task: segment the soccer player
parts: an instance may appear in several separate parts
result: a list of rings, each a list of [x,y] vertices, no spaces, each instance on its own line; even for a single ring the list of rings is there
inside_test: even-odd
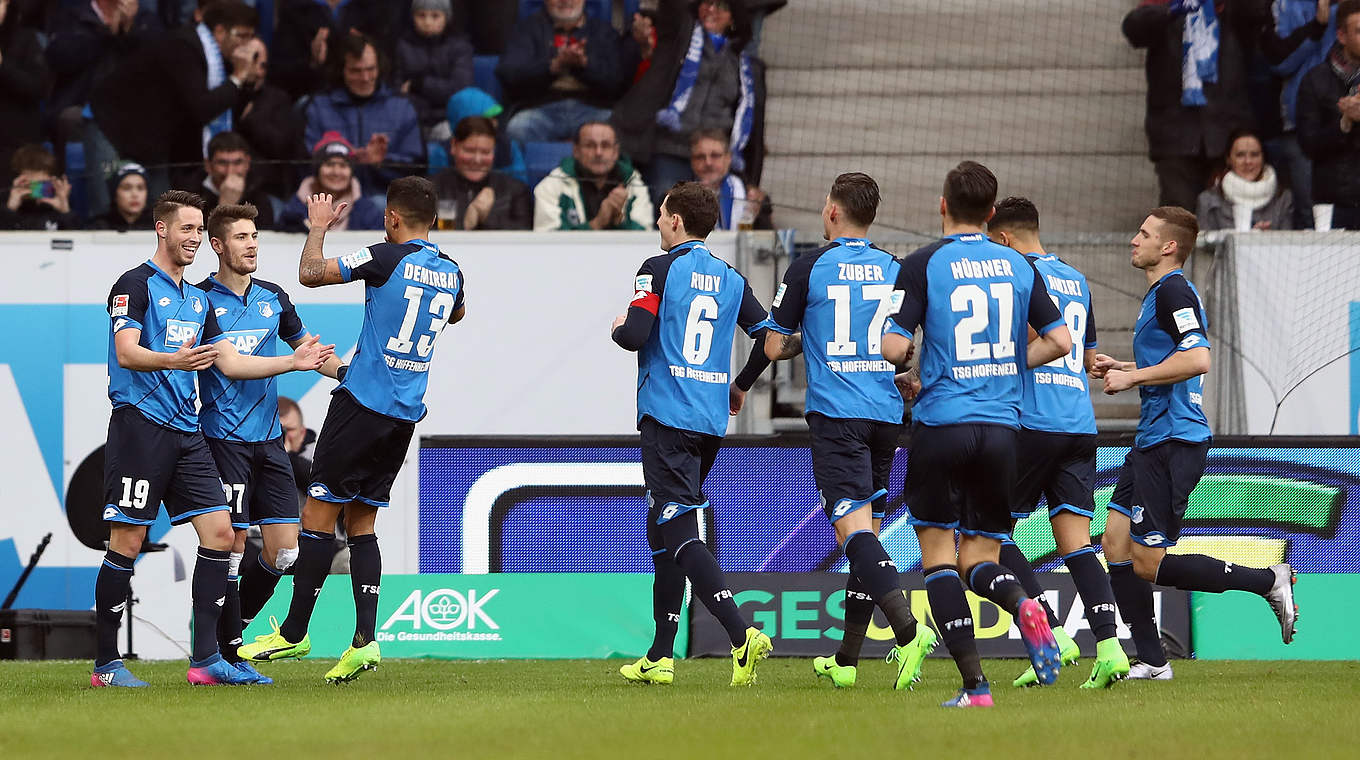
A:
[[[1000,542],[1009,535],[1022,371],[1059,358],[1072,349],[1069,333],[1038,272],[1025,256],[987,240],[981,228],[992,214],[998,182],[983,165],[966,160],[947,174],[940,203],[944,237],[904,258],[896,284],[903,293],[901,309],[893,315],[882,341],[882,357],[901,367],[913,348],[913,331],[923,327],[920,390],[915,402],[905,498],[921,549],[926,588],[932,615],[963,678],[963,687],[945,707],[991,707],[991,691],[980,666],[972,619],[962,583],[1017,617],[1022,637],[1041,683],[1054,683],[1060,667],[1058,650],[1042,607],[1027,595],[1013,574],[999,564]],[[1038,335],[1027,346],[1026,321]]]
[[[1199,227],[1194,213],[1170,205],[1153,209],[1131,241],[1131,265],[1144,271],[1149,285],[1135,326],[1133,362],[1120,361],[1102,353],[1096,356],[1092,376],[1105,378],[1104,392],[1112,395],[1138,386],[1142,408],[1134,445],[1126,459],[1109,506],[1108,520],[1102,542],[1120,612],[1131,630],[1140,662],[1134,665],[1129,678],[1169,680],[1173,675],[1164,655],[1154,617],[1152,583],[1186,590],[1219,593],[1228,590],[1248,591],[1264,597],[1278,619],[1284,644],[1292,642],[1297,614],[1293,596],[1294,572],[1286,562],[1266,568],[1247,567],[1197,554],[1168,554],[1166,549],[1176,545],[1189,496],[1203,474],[1212,434],[1202,407],[1203,378],[1211,363],[1204,311],[1197,291],[1180,270],[1195,245]]]
[[[336,259],[322,256],[326,230],[342,217],[345,203],[333,208],[330,194],[315,194],[308,200],[309,234],[300,259],[299,280],[306,287],[365,281],[365,313],[356,352],[333,396],[317,442],[307,501],[302,511],[299,555],[294,567],[294,588],[287,620],[238,650],[242,658],[259,661],[306,656],[311,647],[307,631],[315,603],[331,564],[335,524],[343,507],[351,557],[351,577],[357,624],[351,645],[324,678],[332,684],[352,680],[380,663],[379,644],[374,640],[382,563],[374,527],[378,510],[389,505],[391,487],[406,455],[416,422],[427,413],[423,400],[435,343],[443,329],[465,317],[465,280],[459,266],[427,239],[438,209],[433,185],[422,177],[404,177],[389,185],[385,214],[386,241]]]
[[[146,687],[125,667],[118,654],[117,636],[137,556],[163,501],[172,524],[192,523],[200,542],[192,582],[192,654],[187,680],[196,685],[249,683],[253,680],[224,660],[217,649],[216,630],[226,591],[229,556],[233,535],[221,481],[199,425],[195,372],[215,366],[230,378],[242,380],[264,378],[295,369],[308,370],[319,368],[332,350],[311,338],[289,357],[242,357],[230,341],[222,341],[216,317],[201,291],[183,282],[183,269],[193,262],[203,234],[202,200],[195,194],[172,190],[159,197],[153,209],[158,245],[150,260],[123,274],[111,288],[108,304],[111,326],[108,360],[109,394],[112,405],[105,459],[106,505],[102,516],[110,525],[109,548],[98,574],[95,588],[97,655],[91,679],[92,686]]]
[[[904,402],[895,382],[895,367],[881,358],[880,347],[886,317],[898,308],[902,295],[895,287],[900,262],[866,239],[880,200],[879,185],[865,173],[847,173],[836,177],[821,212],[827,246],[793,260],[774,298],[763,349],[771,360],[787,359],[804,352],[807,377],[805,412],[811,435],[813,469],[823,508],[850,565],[845,594],[845,630],[839,651],[833,656],[814,658],[813,671],[839,687],[854,686],[859,653],[876,603],[884,612],[897,640],[888,658],[899,663],[895,689],[908,689],[919,677],[922,661],[936,644],[936,634],[927,626],[918,624],[899,585],[897,568],[876,537],[886,508],[887,485],[902,426]]]
[[[1117,638],[1115,604],[1109,578],[1090,544],[1090,520],[1094,513],[1094,486],[1097,430],[1086,374],[1096,360],[1097,335],[1089,285],[1081,272],[1043,249],[1039,236],[1039,214],[1031,200],[1011,196],[998,203],[987,227],[989,239],[1027,256],[1044,279],[1049,293],[1067,325],[1075,345],[1067,355],[1022,373],[1023,392],[1017,453],[1017,486],[1012,518],[1018,521],[1033,512],[1041,496],[1046,496],[1054,539],[1086,609],[1088,623],[1097,641],[1097,661],[1083,688],[1106,688],[1129,673],[1129,662]],[[1062,665],[1076,664],[1080,651],[1043,598],[1043,591],[1030,564],[1012,538],[1002,540],[1001,563],[1015,574],[1028,595],[1042,605],[1059,646]],[[1039,683],[1032,667],[1013,682],[1016,687]]]
[[[756,665],[772,651],[771,638],[747,624],[734,602],[717,561],[699,535],[699,511],[710,506],[702,490],[726,432],[729,413],[737,414],[751,385],[768,364],[758,339],[743,370],[729,387],[732,345],[737,325],[754,337],[762,331],[766,313],[740,272],[713,255],[703,242],[720,217],[715,193],[695,182],[681,182],[672,187],[661,204],[658,221],[663,253],[645,260],[635,277],[635,293],[626,314],[615,318],[610,335],[621,348],[638,352],[637,415],[648,507],[647,537],[654,564],[653,610],[656,629],[653,643],[646,656],[619,669],[625,680],[666,685],[674,680],[673,646],[688,576],[696,594],[725,629],[732,645],[733,687],[753,684]]]
[[[227,594],[218,628],[218,641],[223,657],[261,684],[273,682],[237,655],[245,622],[253,618],[272,595],[278,579],[297,559],[299,510],[294,477],[280,427],[277,386],[273,378],[233,381],[213,366],[198,375],[203,400],[200,412],[202,429],[222,480],[236,536],[228,562]],[[196,286],[204,292],[222,333],[219,339],[230,340],[242,355],[276,356],[279,338],[295,348],[311,339],[285,291],[276,284],[252,277],[258,257],[257,209],[251,204],[217,206],[207,220],[208,241],[220,260],[218,270]],[[264,546],[257,563],[241,578],[240,569],[248,525],[259,525]],[[341,361],[332,354],[320,371],[335,378]]]

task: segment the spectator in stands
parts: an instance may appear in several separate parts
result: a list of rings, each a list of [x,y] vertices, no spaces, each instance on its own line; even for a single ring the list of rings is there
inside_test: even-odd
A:
[[[424,164],[425,156],[416,110],[406,97],[391,90],[382,80],[385,58],[372,41],[365,36],[351,34],[340,39],[334,60],[336,65],[333,73],[337,86],[314,97],[306,108],[305,143],[315,145],[326,132],[338,132],[355,147],[353,159],[359,164],[355,173],[368,192],[385,192],[388,183],[399,176],[413,173],[412,164]]]
[[[417,109],[422,130],[429,141],[445,142],[451,135],[451,123],[445,120],[446,107],[452,94],[473,84],[473,48],[468,39],[449,24],[450,0],[413,0],[411,23],[397,42],[395,72],[402,92],[408,95]]]
[[[1303,150],[1313,162],[1313,199],[1316,204],[1332,204],[1331,229],[1360,229],[1360,0],[1344,0],[1336,7],[1337,42],[1330,50],[1326,61],[1308,72],[1300,85],[1297,106],[1298,137]]]
[[[278,3],[277,20],[273,42],[274,65],[270,73],[272,82],[286,91],[295,99],[320,92],[328,86],[334,46],[352,33],[359,33],[376,42],[381,50],[390,54],[391,48],[383,41],[390,40],[396,19],[394,9],[401,5],[390,0],[283,0]]]
[[[1290,190],[1277,180],[1276,172],[1264,159],[1263,146],[1257,135],[1248,130],[1239,130],[1230,137],[1230,147],[1224,161],[1225,165],[1210,188],[1202,192],[1198,199],[1198,218],[1200,229],[1206,231],[1238,228],[1236,219],[1240,213],[1248,219],[1247,228],[1261,230],[1288,230],[1293,228],[1293,197]]]
[[[455,125],[468,116],[482,116],[490,119],[497,128],[495,155],[493,168],[522,182],[527,182],[525,158],[519,145],[505,136],[505,131],[500,128],[499,117],[503,112],[503,107],[490,95],[477,87],[468,87],[457,92],[449,100],[446,111],[448,123]]]
[[[383,208],[364,196],[354,170],[356,149],[339,132],[327,132],[318,142],[313,151],[315,173],[303,180],[296,193],[285,205],[279,216],[277,227],[280,231],[307,232],[309,228],[306,201],[315,193],[330,193],[334,203],[347,202],[346,208],[331,229],[380,230],[384,227]]]
[[[80,225],[71,210],[69,201],[70,185],[64,177],[56,176],[56,159],[39,144],[22,145],[12,153],[10,168],[13,177],[5,207],[0,210],[0,230],[45,230],[49,231],[79,229]]]
[[[505,51],[507,40],[513,29],[518,18],[520,2],[487,2],[483,0],[452,0],[452,21],[457,28],[466,30],[478,55],[500,55]]]
[[[629,80],[624,60],[622,39],[607,22],[587,17],[584,8],[585,0],[545,0],[543,10],[521,19],[497,68],[497,74],[505,91],[511,114],[506,125],[506,134],[517,142],[571,140],[578,127],[587,122],[608,119],[610,109]]]
[[[33,30],[22,25],[17,12],[11,12],[9,0],[0,0],[0,125],[0,181],[8,182],[15,175],[9,171],[12,158],[21,145],[42,141],[41,114],[40,105],[48,87],[48,71],[37,35]]]
[[[1259,12],[1266,9],[1258,3],[1216,1],[1218,28],[1217,45],[1208,33],[1204,8],[1188,13],[1183,5],[1162,0],[1145,0],[1123,19],[1122,31],[1134,48],[1147,48],[1145,70],[1148,90],[1145,124],[1151,157],[1158,179],[1160,204],[1192,208],[1218,166],[1219,157],[1227,153],[1227,138],[1234,130],[1251,126],[1251,113],[1245,83],[1247,64],[1247,41],[1258,37],[1264,22]],[[1200,77],[1199,71],[1213,67],[1215,77]]]
[[[693,132],[690,142],[690,159],[693,178],[714,192],[719,200],[719,224],[715,229],[728,230],[747,229],[772,229],[772,205],[766,193],[759,187],[746,185],[738,175],[731,172],[732,155],[728,144],[728,133],[720,129],[706,128]]]
[[[459,121],[454,130],[451,147],[452,166],[438,173],[433,179],[439,203],[439,229],[483,230],[527,230],[532,228],[533,208],[529,188],[523,183],[505,174],[493,170],[496,130],[494,123],[486,117],[470,116]]]
[[[616,131],[607,121],[589,121],[578,128],[573,144],[573,155],[567,158],[535,187],[534,230],[644,230],[654,226],[655,219],[647,188],[640,175],[626,158],[621,158]]]
[[[112,202],[109,211],[90,220],[86,229],[124,232],[136,230],[151,230],[155,226],[151,207],[147,202],[147,192],[146,169],[139,164],[129,162],[121,165],[108,181]]]
[[[306,158],[307,154],[303,147],[304,123],[290,96],[283,90],[267,82],[268,52],[260,45],[257,49],[259,55],[254,64],[256,73],[253,85],[246,85],[245,106],[238,105],[233,112],[234,130],[249,143],[253,157],[251,178],[260,192],[282,197],[291,195],[298,172],[291,162]]]
[[[204,200],[204,214],[208,214],[219,205],[232,205],[250,203],[256,206],[258,213],[255,222],[258,229],[269,230],[274,228],[274,217],[270,198],[261,188],[257,176],[252,170],[252,153],[250,144],[236,132],[224,132],[216,135],[209,142],[206,156],[194,182],[185,186]]]
[[[177,29],[138,48],[96,86],[91,103],[98,129],[91,129],[93,143],[105,140],[118,156],[141,163],[148,169],[149,193],[156,197],[172,184],[167,164],[176,164],[175,184],[187,185],[203,157],[210,136],[232,129],[232,110],[243,102],[258,73],[253,58],[263,47],[255,37],[256,12],[237,0],[223,0],[204,9],[204,22],[193,28]],[[91,213],[101,215],[107,208],[106,188],[92,188]]]

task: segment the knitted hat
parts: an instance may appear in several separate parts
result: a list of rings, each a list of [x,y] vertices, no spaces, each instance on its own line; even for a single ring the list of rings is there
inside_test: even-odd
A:
[[[119,166],[115,172],[108,178],[107,182],[110,198],[114,197],[119,186],[124,178],[130,175],[136,174],[142,177],[145,182],[148,171],[140,164],[133,162],[125,162]]]
[[[319,166],[330,158],[335,157],[343,158],[353,166],[354,160],[354,147],[338,130],[325,132],[314,146],[312,152],[315,164]]]
[[[413,0],[411,7],[413,11],[429,10],[440,11],[444,13],[446,17],[451,15],[451,4],[450,0]]]

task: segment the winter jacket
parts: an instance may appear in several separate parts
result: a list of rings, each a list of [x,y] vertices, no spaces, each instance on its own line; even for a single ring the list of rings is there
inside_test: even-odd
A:
[[[462,229],[463,216],[471,203],[483,188],[490,186],[494,194],[492,206],[485,219],[480,222],[476,230],[528,230],[532,228],[533,216],[533,205],[529,188],[523,183],[503,173],[492,171],[483,181],[475,183],[468,181],[455,168],[451,167],[436,174],[432,179],[440,204],[453,200],[455,229]]]
[[[1340,130],[1340,112],[1336,104],[1339,99],[1355,92],[1348,92],[1344,83],[1336,74],[1328,61],[1307,72],[1300,86],[1296,111],[1299,144],[1304,152],[1313,162],[1313,199],[1315,203],[1329,203],[1360,208],[1360,124],[1354,125],[1348,134]]]
[[[1123,20],[1122,30],[1132,47],[1147,49],[1145,68],[1147,86],[1145,127],[1151,160],[1176,157],[1217,157],[1226,154],[1228,135],[1237,129],[1250,126],[1253,122],[1246,86],[1248,51],[1244,41],[1257,37],[1264,21],[1244,3],[1232,3],[1219,14],[1220,40],[1218,55],[1218,79],[1216,83],[1205,82],[1203,88],[1207,104],[1199,107],[1182,106],[1182,42],[1185,15],[1173,13],[1165,4],[1143,5],[1130,11]]]
[[[5,204],[0,204],[0,230],[22,230],[39,231],[76,230],[81,229],[81,224],[73,212],[61,213],[49,205],[38,202],[30,198],[23,198],[17,210],[11,211]]]
[[[466,37],[449,33],[433,38],[424,37],[409,29],[396,43],[395,82],[399,84],[410,82],[410,87],[407,93],[415,106],[422,126],[430,127],[444,119],[448,100],[456,92],[473,84],[473,47]]]
[[[612,107],[630,78],[625,66],[622,40],[608,22],[586,17],[582,26],[569,32],[572,39],[584,40],[587,63],[586,68],[570,72],[585,86],[580,90],[553,90],[552,85],[560,75],[551,74],[550,63],[557,53],[552,22],[545,9],[522,19],[509,40],[505,54],[500,59],[496,72],[505,92],[509,114],[502,118],[507,118],[516,111],[566,99],[575,99],[595,107],[606,108]]]
[[[340,220],[330,229],[341,230],[380,230],[384,228],[384,209],[368,198],[358,194],[361,190],[357,180],[351,180],[351,189],[345,197],[350,201]],[[317,192],[315,177],[307,177],[300,185],[295,195],[286,202],[278,217],[276,229],[282,232],[308,232],[306,221],[308,217],[306,204],[311,195]]]
[[[534,231],[575,230],[590,230],[590,220],[581,191],[575,159],[568,156],[534,188]],[[654,227],[655,217],[649,191],[641,176],[627,159],[621,159],[616,165],[611,177],[611,184],[622,184],[628,188],[628,199],[625,204],[622,223],[607,229],[630,230],[644,230]]]
[[[66,108],[74,106],[82,107],[89,101],[97,83],[125,58],[147,41],[163,33],[159,20],[153,12],[144,8],[137,13],[129,30],[116,35],[99,18],[88,2],[74,12],[74,17],[55,31],[46,49],[46,59],[54,78],[53,91],[46,110],[48,117],[53,118]]]
[[[1219,184],[1201,193],[1198,199],[1197,219],[1201,230],[1206,231],[1235,229],[1235,217],[1233,205],[1225,196]],[[1251,221],[1253,229],[1258,222],[1266,221],[1270,223],[1269,229],[1275,231],[1293,229],[1293,197],[1291,191],[1280,182],[1275,194],[1266,205],[1253,211]]]
[[[308,154],[302,149],[304,126],[302,117],[285,91],[267,83],[263,88],[247,94],[249,113],[245,114],[245,105],[233,111],[233,129],[247,140],[251,147],[253,162],[251,174],[270,195],[285,197],[291,193],[297,182],[296,166],[290,162],[307,158]]]
[[[260,230],[273,230],[275,226],[272,201],[261,186],[257,171],[252,168],[247,178],[247,184],[239,203],[249,203],[257,207],[256,227]],[[205,219],[221,204],[219,191],[208,185],[208,174],[201,169],[193,174],[193,179],[184,187],[200,196],[204,200],[203,212]]]
[[[358,165],[354,171],[367,192],[383,192],[392,179],[413,174],[423,174],[423,167],[393,165],[408,164],[425,164],[425,152],[416,111],[409,99],[392,91],[385,85],[380,85],[376,92],[366,100],[357,100],[343,87],[318,94],[307,105],[305,111],[306,124],[303,145],[309,150],[327,131],[338,131],[355,147],[364,147],[374,133],[384,133],[389,137],[388,150],[382,167]]]
[[[16,19],[11,19],[0,39],[0,52],[4,53],[0,65],[0,131],[0,178],[5,180],[3,188],[7,190],[9,186],[8,178],[12,176],[9,165],[12,154],[20,145],[43,142],[40,106],[48,85],[48,71],[37,36],[32,30],[18,25]],[[10,13],[14,14],[18,9],[11,8]]]
[[[330,28],[328,40],[333,43],[354,28],[372,38],[383,53],[390,57],[398,15],[403,7],[408,9],[405,19],[409,22],[409,4],[384,0],[344,0],[333,14],[326,0],[283,0],[276,5],[278,15],[271,51],[268,76],[271,82],[285,90],[295,99],[324,90],[328,84],[326,67],[311,67],[311,43],[320,27]]]
[[[1275,74],[1283,78],[1280,99],[1284,131],[1293,131],[1296,127],[1296,110],[1297,94],[1303,78],[1312,68],[1324,61],[1332,43],[1336,38],[1336,19],[1333,11],[1326,26],[1316,23],[1317,0],[1278,0],[1273,4],[1276,16],[1272,33],[1262,41],[1262,49]]]

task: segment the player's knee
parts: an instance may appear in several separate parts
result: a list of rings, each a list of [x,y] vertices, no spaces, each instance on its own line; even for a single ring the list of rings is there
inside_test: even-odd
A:
[[[287,548],[279,549],[275,555],[274,562],[274,569],[281,573],[285,573],[296,561],[300,552],[297,547]]]
[[[695,511],[691,510],[668,521],[660,526],[665,548],[673,560],[677,558],[681,549],[689,543],[700,541],[697,523],[697,515]]]
[[[220,551],[231,551],[235,540],[235,532],[229,523],[225,523],[219,526],[215,526],[201,533],[200,542],[204,548]]]
[[[136,558],[140,553],[146,533],[146,528],[142,526],[122,525],[113,524],[110,531],[109,548],[113,551],[125,557]]]
[[[247,536],[247,531],[243,529],[233,529],[233,539],[231,551],[238,554],[243,553],[245,548]]]
[[[1136,549],[1133,554],[1133,566],[1135,574],[1144,580],[1150,582],[1155,582],[1158,570],[1162,556],[1160,552],[1154,552],[1140,551]]]

